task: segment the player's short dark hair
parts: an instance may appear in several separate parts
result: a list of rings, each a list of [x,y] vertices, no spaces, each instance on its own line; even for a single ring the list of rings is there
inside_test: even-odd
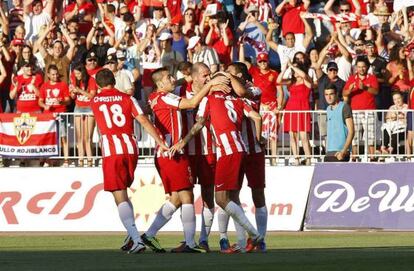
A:
[[[359,62],[364,62],[366,65],[368,69],[370,67],[370,63],[368,59],[365,55],[360,55],[362,56],[358,56],[355,63],[357,64]]]
[[[192,64],[191,62],[183,61],[182,63],[181,61],[178,65],[178,69],[179,71],[183,71],[189,68],[191,69],[192,68]]]
[[[158,84],[157,84],[162,78],[162,73],[164,72],[168,72],[169,74],[169,71],[167,67],[161,67],[163,68],[159,68],[154,71],[151,76],[152,82],[153,80],[154,85],[158,86]]]
[[[235,69],[236,73],[241,73],[242,75],[242,79],[246,81],[251,81],[252,79],[251,75],[249,74],[248,69],[246,64],[241,62],[235,62],[230,64],[229,63],[228,67],[232,66]]]
[[[48,74],[51,70],[54,70],[59,71],[58,67],[56,65],[52,64],[48,66],[47,70]]]
[[[96,73],[96,81],[97,85],[101,88],[106,87],[111,85],[114,86],[116,82],[115,79],[114,75],[110,70],[105,68]]]
[[[330,89],[334,90],[334,91],[337,95],[338,91],[338,90],[335,84],[329,83],[331,84],[328,84],[325,88],[325,90]]]

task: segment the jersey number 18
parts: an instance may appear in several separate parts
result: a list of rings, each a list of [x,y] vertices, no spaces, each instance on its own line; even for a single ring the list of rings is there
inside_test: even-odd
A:
[[[107,104],[103,104],[99,106],[99,110],[103,113],[107,127],[112,128],[114,124],[119,127],[123,127],[125,124],[126,120],[125,116],[122,111],[122,107],[118,104],[114,104],[109,107],[109,111]],[[112,117],[110,116],[110,112],[112,113]]]

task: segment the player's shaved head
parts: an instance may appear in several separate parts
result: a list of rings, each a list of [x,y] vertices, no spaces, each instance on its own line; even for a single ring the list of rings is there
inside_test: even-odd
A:
[[[201,62],[198,62],[192,65],[191,74],[193,75],[198,74],[202,71],[207,70],[209,70],[209,67],[205,64]]]
[[[152,72],[151,78],[154,84],[158,87],[165,73],[168,73],[169,75],[169,71],[168,68],[164,67],[156,69],[153,73]]]
[[[102,88],[110,86],[115,86],[116,83],[114,75],[110,70],[105,68],[96,73],[96,82],[99,87]]]

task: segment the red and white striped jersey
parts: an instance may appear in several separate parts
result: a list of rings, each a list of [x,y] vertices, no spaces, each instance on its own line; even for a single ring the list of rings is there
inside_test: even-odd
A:
[[[245,103],[242,99],[221,93],[215,93],[204,98],[200,104],[197,116],[208,119],[209,116],[217,147],[217,156],[218,160],[222,156],[238,152],[246,152],[246,147],[243,141],[241,133],[242,129],[242,123],[243,115],[248,115],[249,112],[253,110],[250,106]]]
[[[96,121],[97,125],[102,136],[101,140],[102,146],[103,157],[114,156],[112,155],[138,154],[135,137],[133,136],[134,132],[134,120],[136,116],[143,114],[142,110],[134,98],[113,88],[114,89],[105,89],[91,100],[91,105]]]
[[[210,121],[206,119],[204,126],[199,133],[190,140],[187,145],[187,150],[189,155],[207,155],[216,153],[216,146],[211,132],[210,125]],[[196,122],[198,108],[193,109],[186,109],[186,120],[187,126],[186,124],[187,129],[185,133],[186,135]],[[190,83],[186,89],[186,98],[191,99],[194,95],[194,91],[193,93]]]
[[[152,92],[149,97],[149,103],[153,112],[154,116],[154,123],[163,140],[167,146],[171,146],[177,143],[181,140],[183,132],[183,126],[182,113],[179,108],[179,104],[181,100],[181,97],[175,94],[171,93],[157,92]]]
[[[254,121],[247,117],[244,117],[242,124],[242,136],[246,146],[248,154],[255,153],[259,153],[263,151],[258,141],[257,141],[255,125]],[[261,91],[259,88],[252,86],[248,87],[248,91],[250,94],[251,99],[243,98],[244,102],[251,106],[254,111],[259,112],[260,108]]]

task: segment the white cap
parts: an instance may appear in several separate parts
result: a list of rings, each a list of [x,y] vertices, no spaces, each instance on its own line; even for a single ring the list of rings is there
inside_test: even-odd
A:
[[[117,50],[114,48],[112,47],[108,49],[107,52],[107,56],[113,54],[115,54]]]
[[[198,36],[194,36],[189,39],[189,43],[187,49],[192,49],[197,45],[200,40],[200,37]]]
[[[168,32],[162,32],[158,39],[158,40],[163,41],[167,40],[172,38],[172,35]]]
[[[125,54],[124,51],[120,50],[119,49],[116,53],[116,56],[119,60],[121,58],[125,58]]]
[[[255,5],[250,4],[246,11],[247,14],[251,12],[256,12],[254,11],[258,12],[259,11],[257,6]]]

